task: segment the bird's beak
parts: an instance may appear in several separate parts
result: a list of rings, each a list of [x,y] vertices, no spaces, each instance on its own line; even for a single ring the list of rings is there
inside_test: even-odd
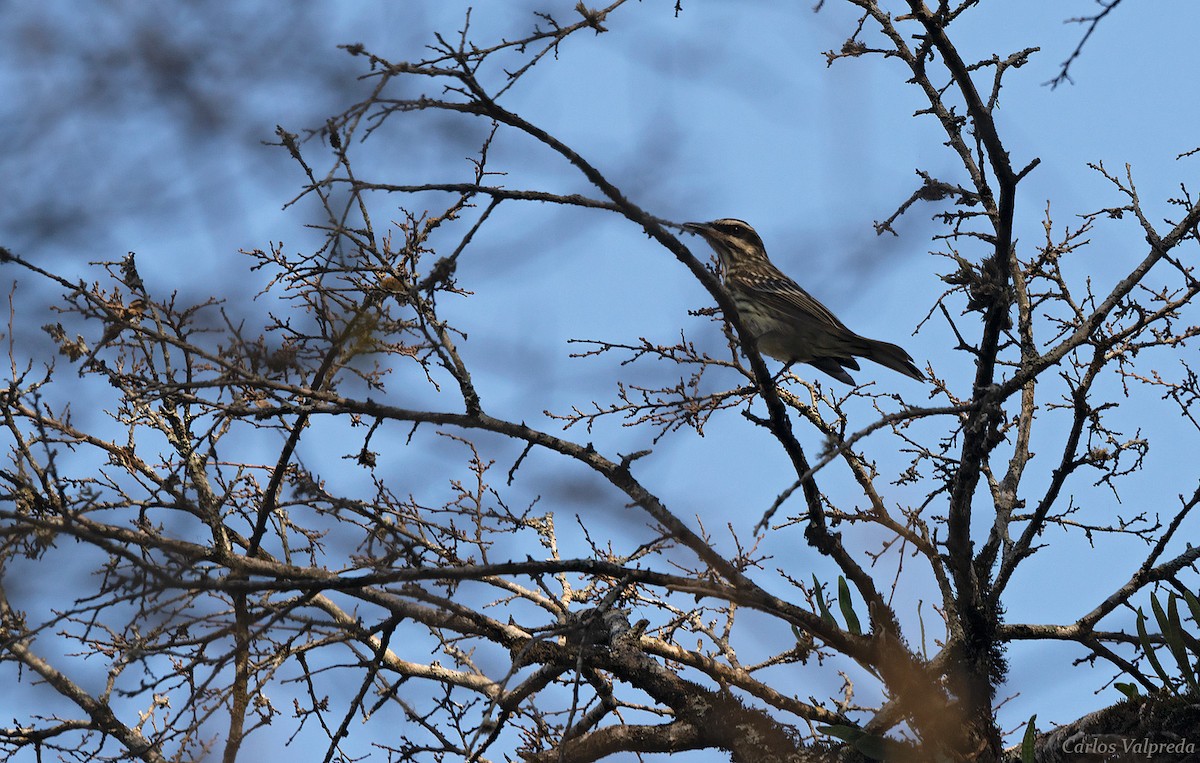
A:
[[[682,224],[682,227],[686,230],[704,236],[710,232],[712,228],[708,223],[692,222],[687,222]]]

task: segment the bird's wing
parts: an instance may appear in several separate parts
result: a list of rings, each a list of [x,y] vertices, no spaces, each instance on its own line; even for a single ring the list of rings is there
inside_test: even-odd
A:
[[[775,310],[792,320],[814,320],[853,334],[831,311],[786,276],[780,277],[759,277],[743,278],[740,287],[752,293],[763,305]]]

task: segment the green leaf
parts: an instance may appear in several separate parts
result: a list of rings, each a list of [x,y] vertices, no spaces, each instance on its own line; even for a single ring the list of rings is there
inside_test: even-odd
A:
[[[822,620],[836,627],[837,623],[824,600],[822,587],[814,572],[813,577],[814,588],[813,595],[817,602]]]
[[[1172,619],[1155,594],[1151,594],[1151,607],[1165,644],[1177,663],[1181,660],[1179,652],[1182,647],[1182,640],[1179,636],[1180,629]],[[1168,600],[1169,605],[1174,596],[1172,593]],[[1175,613],[1177,621],[1178,613],[1176,607]]]
[[[871,759],[881,761],[885,761],[889,759],[888,750],[888,740],[878,736],[869,734],[864,734],[852,743],[855,749]]]
[[[839,605],[842,613],[846,621],[847,628],[853,635],[862,635],[860,622],[853,608],[853,604],[848,585],[844,577],[839,575],[838,580],[838,591]]]
[[[1136,622],[1136,626],[1143,651],[1149,661],[1162,681],[1164,688],[1171,688],[1171,682],[1156,655],[1145,626],[1146,617],[1140,607],[1137,611],[1138,618]]]
[[[1030,717],[1022,740],[1021,749],[1021,759],[1022,763],[1035,763],[1035,745],[1037,733],[1036,724],[1036,713]]]
[[[827,726],[818,726],[818,731],[824,734],[852,743],[866,734],[859,728],[842,724]]]
[[[1180,633],[1183,639],[1185,646],[1191,655],[1200,656],[1200,640],[1184,629]]]
[[[849,743],[857,750],[871,759],[883,761],[889,759],[888,750],[895,747],[896,743],[883,737],[867,733],[856,727],[841,724],[830,726],[819,726],[818,731],[822,733],[842,740]]]
[[[1193,625],[1200,627],[1200,602],[1195,595],[1185,589],[1183,592],[1183,598],[1189,609]],[[1196,656],[1200,656],[1200,639],[1194,636],[1185,629],[1182,634],[1187,644],[1189,651]]]
[[[1167,613],[1168,627],[1163,633],[1171,652],[1179,666],[1182,675],[1191,693],[1200,695],[1200,687],[1197,683],[1197,679],[1191,663],[1191,657],[1185,643],[1184,632],[1178,609],[1178,597],[1171,591],[1168,600]]]
[[[1140,692],[1138,687],[1135,683],[1127,682],[1115,682],[1114,687],[1118,690],[1128,699],[1134,699],[1138,697]]]
[[[1152,593],[1150,598],[1153,613],[1158,624],[1160,631],[1165,637],[1166,633],[1169,629],[1169,621],[1165,611],[1157,598],[1156,594]]]
[[[1189,608],[1192,619],[1194,623],[1200,626],[1200,602],[1195,595],[1185,589],[1183,596]]]

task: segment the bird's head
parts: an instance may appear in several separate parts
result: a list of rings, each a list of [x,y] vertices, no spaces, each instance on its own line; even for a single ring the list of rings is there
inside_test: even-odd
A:
[[[712,247],[717,254],[726,273],[733,268],[757,262],[764,262],[768,260],[762,240],[754,229],[746,222],[733,218],[724,218],[704,223],[692,222],[683,224],[683,228],[702,236]]]

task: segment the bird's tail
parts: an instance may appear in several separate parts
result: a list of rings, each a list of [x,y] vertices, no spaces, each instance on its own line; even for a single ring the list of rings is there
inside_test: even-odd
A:
[[[894,344],[862,337],[863,349],[858,355],[920,381],[925,380],[923,375],[910,356],[904,349]]]

